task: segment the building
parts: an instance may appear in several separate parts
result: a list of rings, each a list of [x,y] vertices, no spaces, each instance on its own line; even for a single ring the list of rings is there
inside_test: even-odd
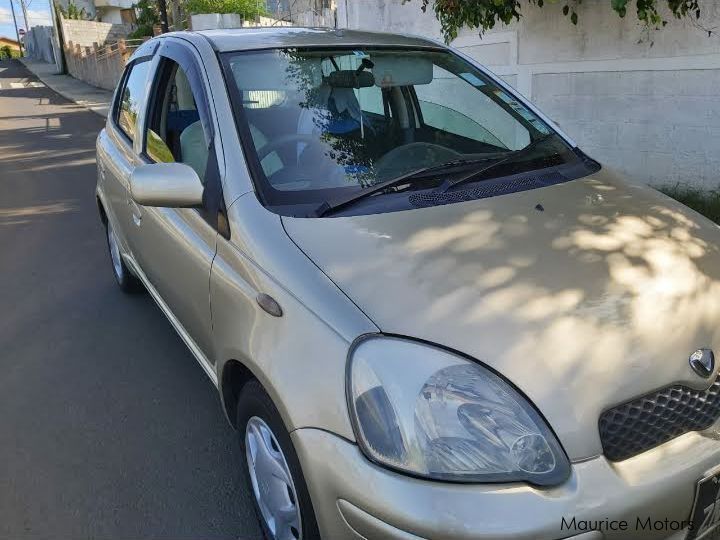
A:
[[[4,36],[0,36],[0,48],[7,46],[11,49],[16,51],[20,51],[20,46],[17,40],[16,39],[12,39]]]
[[[630,9],[622,20],[611,8],[610,0],[575,3],[579,18],[577,27],[561,14],[564,2],[546,2],[541,9],[525,1],[521,21],[507,26],[501,25],[480,37],[477,30],[464,30],[452,45],[486,65],[534,102],[586,151],[606,166],[619,169],[634,181],[662,185],[681,183],[709,189],[720,188],[720,39],[717,33],[708,37],[707,29],[720,26],[720,1],[701,0],[702,16],[700,21],[689,20],[678,21],[668,14],[669,25],[660,30],[646,34]],[[440,27],[431,9],[422,13],[419,0],[335,0],[337,25],[341,27],[408,33],[441,39]]]
[[[136,2],[133,0],[57,0],[56,2],[62,9],[67,10],[68,6],[71,2],[79,9],[84,9],[88,20],[92,20],[114,24],[133,24],[135,21],[135,11],[133,6]]]
[[[332,21],[334,26],[334,17],[336,0],[266,0],[265,3],[269,15],[277,19],[291,21],[300,24],[310,17],[320,17],[327,16],[328,12],[333,12]]]
[[[115,24],[132,24],[136,22],[135,11],[133,7],[135,1],[131,0],[94,0],[97,16],[99,21]]]

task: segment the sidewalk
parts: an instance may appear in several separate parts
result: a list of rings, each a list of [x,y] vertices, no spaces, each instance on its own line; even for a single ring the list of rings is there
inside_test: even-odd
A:
[[[92,86],[67,75],[60,75],[56,73],[57,69],[55,65],[28,58],[18,59],[37,77],[47,86],[65,98],[75,102],[106,118],[112,97],[112,92]]]

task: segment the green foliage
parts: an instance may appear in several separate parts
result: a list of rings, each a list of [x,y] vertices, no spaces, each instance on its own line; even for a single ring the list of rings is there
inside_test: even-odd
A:
[[[73,0],[70,0],[66,9],[61,6],[62,5],[56,4],[58,9],[62,15],[64,19],[85,20],[89,18],[89,17],[84,7],[80,8],[75,4]]]
[[[14,52],[10,47],[9,45],[3,45],[5,46],[0,47],[0,60],[5,59],[11,58],[14,56]]]
[[[266,5],[264,1],[250,0],[186,0],[185,7],[188,12],[192,14],[219,13],[223,14],[232,13],[240,14],[245,19],[252,19],[258,16],[267,15]]]
[[[139,0],[133,7],[136,9],[137,25],[148,25],[159,24],[160,20],[160,15],[158,6],[156,2],[152,0]]]
[[[265,0],[178,0],[183,11],[193,14],[208,13],[237,13],[246,19],[251,19],[259,15],[267,15]],[[153,26],[160,23],[160,15],[157,0],[139,0],[133,7],[137,10],[137,28],[128,35],[128,39],[138,39],[153,35]]]
[[[145,25],[137,25],[135,30],[134,30],[127,35],[127,39],[141,39],[145,37],[153,37],[153,25],[143,24]]]
[[[716,223],[720,224],[720,189],[707,191],[685,185],[661,186],[660,191],[684,204],[694,210],[710,219]]]
[[[144,37],[153,35],[153,26],[160,23],[160,15],[158,6],[156,1],[152,0],[140,0],[133,6],[136,11],[137,23],[136,21],[137,28],[127,36],[130,39],[139,39]]]
[[[145,37],[153,37],[153,25],[137,25],[136,29],[129,33],[127,36],[128,39],[141,39]]]
[[[563,16],[568,17],[573,24],[577,24],[579,19],[577,7],[584,0],[420,0],[421,8],[424,12],[431,6],[441,24],[445,40],[449,42],[456,38],[460,28],[467,27],[483,31],[493,28],[498,21],[507,24],[520,18],[522,5],[529,4],[541,7],[549,3],[563,3]],[[700,18],[701,10],[698,0],[602,0],[610,3],[613,10],[621,17],[625,17],[629,9],[634,8],[638,18],[648,29],[664,27],[667,22],[660,13],[661,6],[666,5],[672,15],[679,19],[689,16]]]

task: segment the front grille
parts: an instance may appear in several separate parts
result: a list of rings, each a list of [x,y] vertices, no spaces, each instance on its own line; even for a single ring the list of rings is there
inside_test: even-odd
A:
[[[679,385],[675,385],[650,393],[608,410],[602,413],[599,420],[599,431],[604,454],[610,461],[620,461],[644,452],[690,431],[697,431],[709,428],[720,417],[720,376],[708,389],[700,391]]]

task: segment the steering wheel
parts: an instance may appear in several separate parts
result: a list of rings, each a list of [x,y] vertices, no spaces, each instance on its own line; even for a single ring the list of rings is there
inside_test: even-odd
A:
[[[337,187],[343,187],[346,183],[346,178],[342,168],[334,160],[326,159],[317,159],[308,161],[302,165],[293,161],[287,164],[281,155],[279,160],[283,161],[283,167],[268,178],[277,189],[284,184],[303,183],[308,185],[303,189],[315,189]],[[303,153],[310,152],[315,149],[325,153],[326,147],[322,140],[316,135],[299,133],[294,133],[281,136],[273,139],[257,150],[258,157],[260,161],[272,153],[292,144],[303,143],[307,144],[307,148],[303,149]]]
[[[292,143],[305,143],[309,146],[313,145],[318,146],[323,144],[317,135],[311,134],[293,133],[274,138],[269,141],[263,146],[257,150],[257,154],[260,161],[273,152]]]

